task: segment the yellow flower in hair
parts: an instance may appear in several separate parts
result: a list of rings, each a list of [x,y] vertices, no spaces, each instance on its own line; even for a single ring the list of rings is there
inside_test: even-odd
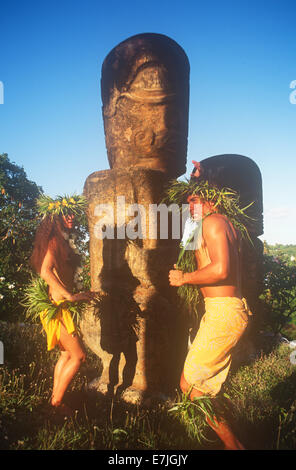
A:
[[[85,197],[81,196],[74,195],[70,197],[66,195],[62,196],[58,196],[54,201],[51,197],[45,195],[41,195],[37,200],[38,213],[44,217],[48,215],[54,216],[55,215],[63,215],[69,212],[75,212],[75,215],[79,217],[83,215],[86,204]],[[1,193],[1,187],[0,190]]]

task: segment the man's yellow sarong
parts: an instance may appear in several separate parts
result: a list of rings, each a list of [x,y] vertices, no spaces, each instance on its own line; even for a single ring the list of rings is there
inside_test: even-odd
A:
[[[52,350],[58,343],[60,339],[61,322],[64,325],[68,333],[72,334],[76,332],[76,328],[73,320],[70,311],[66,308],[61,307],[56,317],[48,321],[47,314],[47,310],[42,311],[40,314],[40,319],[47,336],[47,347],[48,351]],[[58,305],[64,302],[63,299],[62,301],[54,302],[53,301],[54,305]]]
[[[184,366],[184,375],[186,382],[204,394],[213,396],[217,395],[228,374],[232,358],[231,354],[234,347],[242,335],[246,328],[248,323],[248,316],[252,314],[247,305],[246,300],[235,297],[219,297],[211,298],[207,297],[205,299],[205,313],[202,318],[199,329],[188,353]]]

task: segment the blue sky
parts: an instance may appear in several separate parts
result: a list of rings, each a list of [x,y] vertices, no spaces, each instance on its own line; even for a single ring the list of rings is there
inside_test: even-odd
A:
[[[92,172],[109,168],[106,152],[101,112],[100,79],[102,62],[109,51],[121,41],[135,34],[146,32],[163,33],[178,42],[187,54],[191,65],[190,84],[189,137],[187,175],[192,170],[191,159],[199,160],[216,154],[235,153],[248,156],[257,163],[262,173],[265,217],[265,232],[263,237],[270,243],[296,243],[295,175],[296,161],[295,145],[296,105],[290,102],[290,83],[296,79],[296,42],[295,25],[296,3],[291,1],[198,1],[152,0],[148,2],[83,0],[17,1],[0,0],[1,45],[0,50],[0,79],[4,87],[4,104],[0,104],[0,153],[8,153],[10,159],[25,169],[29,178],[41,186],[48,195],[77,192],[81,194],[86,177]]]

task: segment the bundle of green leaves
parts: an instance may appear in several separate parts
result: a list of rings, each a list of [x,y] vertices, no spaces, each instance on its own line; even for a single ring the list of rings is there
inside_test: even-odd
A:
[[[59,315],[61,308],[67,308],[71,314],[74,321],[79,322],[80,318],[80,309],[83,303],[81,302],[73,302],[65,301],[57,304],[57,303],[51,301],[48,294],[48,286],[44,280],[41,277],[37,276],[32,278],[31,282],[24,288],[24,297],[22,303],[26,310],[26,318],[34,323],[39,321],[41,311],[46,312],[46,316],[48,323]]]

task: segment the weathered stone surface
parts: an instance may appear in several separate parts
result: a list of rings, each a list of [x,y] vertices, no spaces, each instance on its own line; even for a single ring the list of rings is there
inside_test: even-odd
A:
[[[148,206],[160,202],[167,179],[182,175],[186,170],[189,92],[189,61],[183,49],[172,39],[160,34],[148,33],[131,37],[114,48],[107,56],[102,67],[101,87],[106,145],[111,170],[96,172],[89,176],[85,184],[85,193],[89,202],[90,257],[92,289],[105,294],[104,301],[85,310],[81,326],[85,341],[102,360],[103,370],[98,386],[103,392],[125,391],[125,399],[139,402],[147,392],[161,394],[178,383],[186,351],[187,339],[187,327],[177,308],[176,289],[170,288],[168,281],[168,272],[177,259],[179,240],[161,239],[161,231],[157,219],[150,216]],[[104,219],[106,237],[100,240],[97,236],[102,229],[98,207],[107,204]],[[125,206],[136,204],[141,205],[137,220],[122,207],[123,199]],[[150,232],[151,228],[156,231],[153,237]]]
[[[133,220],[132,211],[129,215],[127,209],[131,203],[141,205],[141,218],[137,218],[140,225],[149,227],[149,205],[160,203],[167,177],[162,171],[131,168],[123,170],[108,170],[94,173],[89,176],[85,184],[85,194],[89,202],[88,218],[89,222],[92,289],[106,294],[103,301],[97,306],[90,306],[85,312],[81,327],[84,338],[89,347],[101,358],[103,365],[103,372],[97,388],[104,392],[124,391],[124,399],[139,402],[148,394],[166,393],[177,385],[186,353],[187,341],[187,326],[179,311],[176,290],[168,285],[168,272],[177,260],[179,239],[171,239],[149,238],[149,233],[142,239],[118,238],[117,227],[122,231]],[[107,233],[111,234],[113,227],[116,238],[97,238],[98,227],[102,225],[103,216]],[[102,204],[108,205],[114,215],[107,220],[106,213],[99,213],[98,208],[102,208]],[[119,197],[124,199],[125,207]]]
[[[174,41],[166,36],[152,33],[147,33],[134,36],[122,42],[109,53],[104,62],[102,68],[101,88],[103,107],[103,116],[108,157],[111,168],[138,167],[156,169],[163,171],[173,177],[178,177],[186,172],[186,164],[188,125],[189,86],[189,61],[183,49]]]

